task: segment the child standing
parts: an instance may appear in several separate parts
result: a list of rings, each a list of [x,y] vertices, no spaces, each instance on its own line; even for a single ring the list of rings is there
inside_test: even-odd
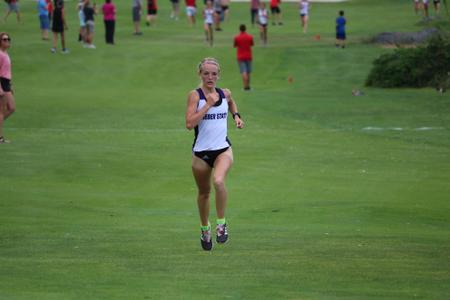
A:
[[[8,51],[11,42],[11,38],[9,34],[3,31],[0,35],[0,144],[8,143],[11,142],[3,137],[3,125],[4,121],[14,113],[16,108],[15,101],[13,93],[11,81],[12,77],[11,72],[11,61],[7,51]]]
[[[344,16],[344,11],[342,10],[340,11],[339,12],[339,16],[336,20],[336,47],[338,47],[345,48],[346,34],[346,30],[345,28],[346,24],[346,20]]]

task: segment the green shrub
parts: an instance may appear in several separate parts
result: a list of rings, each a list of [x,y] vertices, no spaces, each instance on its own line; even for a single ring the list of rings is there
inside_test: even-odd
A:
[[[381,87],[385,88],[398,87],[434,87],[445,90],[448,86],[450,67],[450,40],[440,35],[435,35],[428,43],[425,47],[398,49],[390,54],[385,54],[376,59],[373,64],[373,67],[366,81],[367,86]]]

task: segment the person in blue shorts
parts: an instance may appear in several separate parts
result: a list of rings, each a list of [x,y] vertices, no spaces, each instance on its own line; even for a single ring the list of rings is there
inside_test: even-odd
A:
[[[345,48],[346,40],[346,20],[344,16],[344,11],[342,10],[340,11],[339,12],[339,16],[336,20],[336,47]]]
[[[38,13],[40,22],[40,26],[42,38],[44,40],[48,40],[49,38],[49,31],[50,25],[49,18],[49,14],[46,0],[38,0],[37,5]]]

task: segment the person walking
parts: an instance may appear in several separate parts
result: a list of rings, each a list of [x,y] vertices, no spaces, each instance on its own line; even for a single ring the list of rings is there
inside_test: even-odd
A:
[[[420,0],[414,0],[414,9],[416,16],[420,11]]]
[[[266,8],[266,6],[264,2],[260,2],[260,7],[258,11],[258,21],[260,32],[260,39],[263,46],[267,46],[268,24],[268,12]]]
[[[12,12],[16,13],[17,22],[20,23],[21,21],[20,9],[19,8],[18,0],[6,0],[5,2],[7,3],[8,7],[8,9],[4,17],[4,22],[6,22],[8,17]]]
[[[65,42],[65,32],[68,28],[65,20],[64,11],[64,0],[54,0],[54,9],[52,19],[53,44],[51,51],[52,53],[56,53],[57,44],[58,38],[58,34],[60,35],[62,48],[62,53],[65,54],[70,53],[66,47]]]
[[[216,31],[222,31],[221,25],[223,18],[223,12],[221,2],[221,0],[209,0],[213,2],[214,16],[214,27]]]
[[[440,16],[440,12],[441,2],[440,0],[433,0],[433,5],[435,13],[436,16]]]
[[[170,18],[175,20],[176,21],[180,20],[179,19],[180,4],[179,1],[181,0],[171,0],[172,8],[170,16]]]
[[[16,108],[15,101],[11,84],[12,75],[11,74],[11,61],[7,51],[10,47],[11,43],[11,38],[9,34],[5,32],[1,32],[0,35],[0,145],[11,142],[3,137],[3,125],[4,121],[14,113]]]
[[[213,45],[213,31],[212,26],[214,22],[214,11],[212,1],[208,0],[206,3],[206,7],[203,11],[204,25],[204,29],[206,38],[206,42],[211,48]]]
[[[300,0],[299,6],[301,23],[303,29],[303,33],[306,33],[308,28],[309,14],[309,10],[311,7],[310,2],[307,0]]]
[[[257,21],[258,11],[260,3],[260,0],[250,0],[250,5],[251,23],[253,27]]]
[[[107,44],[114,45],[115,22],[116,16],[116,8],[112,0],[105,0],[105,2],[102,7],[103,16],[105,28],[105,39]]]
[[[221,0],[220,2],[222,10],[222,17],[224,22],[228,22],[229,20],[230,8],[230,4],[231,0]]]
[[[83,45],[85,44],[86,40],[86,25],[84,12],[84,8],[85,0],[79,0],[78,4],[77,5],[78,13],[79,25],[80,23],[79,30],[78,41],[83,43]]]
[[[240,33],[234,37],[234,46],[237,50],[237,60],[240,72],[242,77],[243,83],[243,87],[246,91],[250,90],[250,76],[252,69],[252,48],[254,44],[253,36],[247,33],[245,24],[241,24],[239,28]]]
[[[192,152],[192,171],[198,190],[197,203],[200,219],[201,236],[200,240],[202,248],[207,251],[211,250],[213,246],[211,227],[209,220],[211,179],[215,190],[215,199],[217,219],[216,224],[216,242],[222,244],[228,240],[228,225],[225,216],[227,201],[227,191],[225,185],[225,180],[233,162],[233,154],[230,141],[227,135],[227,118],[230,112],[237,128],[242,129],[244,124],[230,90],[218,88],[216,85],[220,75],[220,64],[215,58],[205,58],[198,64],[198,73],[201,80],[200,87],[190,92],[188,96],[187,107],[185,117],[187,130],[195,129],[195,137]]]
[[[196,0],[185,0],[186,9],[186,13],[188,21],[188,23],[191,25],[189,26],[194,26],[196,22],[196,15],[197,11],[196,6]]]
[[[346,39],[346,19],[344,16],[344,12],[342,9],[340,12],[339,10],[339,15],[337,19],[336,20],[336,47],[346,48],[345,47]]]
[[[282,25],[283,25],[282,18],[281,10],[280,6],[281,4],[281,0],[270,0],[270,6],[272,17],[272,25],[277,25],[275,24]]]
[[[422,0],[424,16],[424,18],[427,22],[429,19],[429,0]]]
[[[155,25],[157,16],[158,8],[157,4],[157,0],[147,0],[147,9],[146,26]]]

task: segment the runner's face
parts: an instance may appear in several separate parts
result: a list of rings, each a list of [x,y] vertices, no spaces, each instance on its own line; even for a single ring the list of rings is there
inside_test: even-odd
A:
[[[219,78],[219,71],[217,65],[209,63],[205,63],[202,67],[200,73],[200,75],[203,85],[204,86],[208,88],[214,88],[216,85],[216,83]]]

